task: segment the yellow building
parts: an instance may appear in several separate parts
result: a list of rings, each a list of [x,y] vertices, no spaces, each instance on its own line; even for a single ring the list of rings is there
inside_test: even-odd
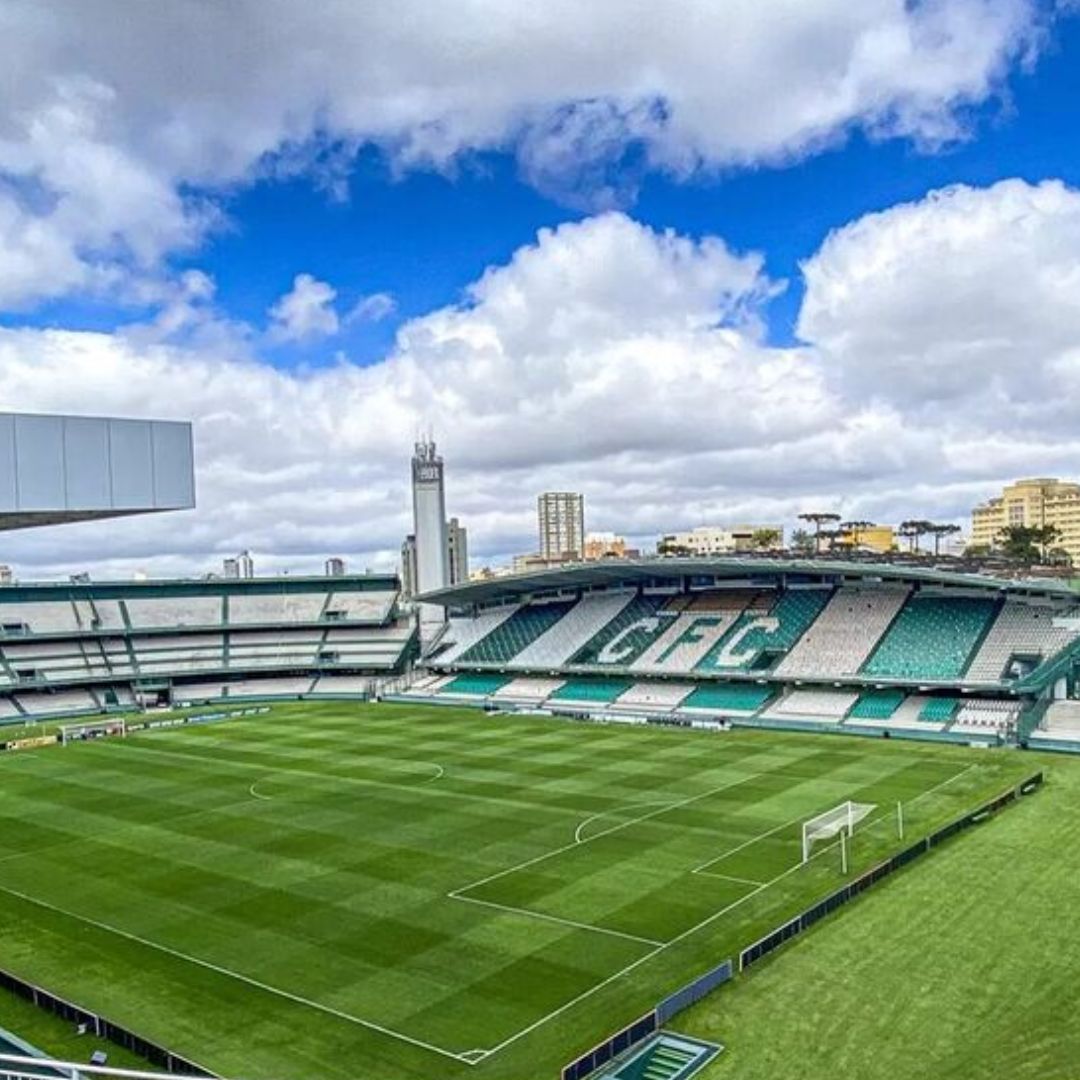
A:
[[[867,550],[878,553],[889,553],[895,546],[894,526],[888,525],[880,525],[872,524],[866,526],[841,530],[839,538],[840,542],[862,550]]]
[[[1034,478],[1020,480],[1004,489],[1002,495],[974,508],[972,512],[972,544],[997,546],[999,531],[1010,526],[1042,527],[1051,525],[1060,530],[1061,538],[1055,545],[1066,550],[1075,562],[1080,562],[1080,485],[1051,478]]]

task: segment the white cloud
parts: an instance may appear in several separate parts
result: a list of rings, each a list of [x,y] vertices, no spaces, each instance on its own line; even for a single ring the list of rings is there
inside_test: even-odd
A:
[[[733,253],[716,237],[696,239],[655,231],[614,212],[546,231],[474,283],[463,302],[404,323],[387,360],[367,368],[346,363],[297,375],[256,361],[246,336],[206,325],[207,280],[191,280],[174,303],[201,332],[195,340],[164,342],[144,328],[115,335],[30,330],[0,331],[0,403],[31,409],[107,412],[195,419],[199,468],[199,510],[187,516],[80,526],[5,537],[4,554],[28,571],[209,569],[224,555],[249,546],[269,565],[315,568],[330,553],[347,553],[355,565],[391,566],[408,523],[407,460],[416,429],[433,425],[449,465],[449,509],[467,521],[478,556],[530,549],[534,542],[533,496],[549,486],[584,490],[591,528],[614,529],[646,541],[664,530],[723,519],[793,520],[799,510],[828,507],[848,516],[887,521],[913,516],[958,518],[1003,480],[1027,473],[1074,475],[1080,447],[1073,420],[1080,402],[1075,373],[1080,324],[1073,301],[1080,278],[1080,195],[1058,183],[1034,185],[1013,181],[986,189],[951,189],[840,229],[806,265],[807,289],[799,326],[807,344],[784,349],[764,345],[755,332],[755,308],[773,289],[758,255]]]
[[[930,194],[926,199],[865,217],[833,233],[804,268],[807,289],[798,327],[800,335],[826,352],[837,390],[850,400],[883,399],[944,427],[977,423],[996,433],[1030,430],[1072,432],[1080,392],[1080,194],[1056,180],[1035,185],[1011,179],[985,189],[958,186]]]
[[[328,191],[342,193],[349,149],[370,142],[386,147],[399,167],[444,166],[471,149],[510,148],[533,183],[572,201],[608,205],[632,195],[633,175],[612,169],[636,146],[641,166],[677,172],[782,160],[811,152],[859,127],[874,137],[903,137],[930,146],[962,136],[965,108],[995,95],[1009,66],[1032,55],[1040,39],[1038,0],[815,0],[727,0],[689,0],[674,18],[666,6],[644,1],[587,4],[561,0],[535,8],[478,1],[461,6],[409,0],[391,6],[258,0],[215,5],[133,5],[122,0],[88,0],[57,13],[47,5],[8,6],[0,35],[0,307],[13,308],[76,290],[115,289],[116,278],[146,272],[166,253],[194,245],[218,216],[205,197],[261,176],[316,169]]]
[[[364,322],[374,323],[382,321],[394,313],[397,305],[393,296],[387,292],[378,292],[363,297],[357,302],[345,318],[345,323]]]
[[[339,319],[333,305],[337,292],[332,286],[306,273],[300,273],[294,279],[292,289],[281,297],[269,310],[272,322],[271,335],[276,341],[297,341],[335,335],[339,329]]]

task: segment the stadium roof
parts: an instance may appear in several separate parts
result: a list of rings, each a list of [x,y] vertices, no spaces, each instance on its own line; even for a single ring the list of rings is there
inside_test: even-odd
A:
[[[195,506],[192,427],[184,422],[0,413],[0,531],[190,508]]]
[[[665,579],[704,578],[743,580],[749,577],[796,575],[832,581],[842,578],[893,581],[1009,593],[1013,595],[1049,598],[1077,598],[1077,592],[1065,581],[1053,579],[1009,579],[904,563],[866,562],[825,559],[794,559],[760,556],[676,558],[662,557],[576,563],[548,569],[469,582],[427,593],[418,599],[448,607],[479,605],[553,590],[640,584]]]

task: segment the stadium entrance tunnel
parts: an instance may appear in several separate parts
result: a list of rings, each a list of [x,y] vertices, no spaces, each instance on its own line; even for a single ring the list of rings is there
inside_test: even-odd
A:
[[[694,1075],[723,1050],[719,1045],[670,1033],[660,1033],[645,1044],[592,1076],[591,1080],[684,1080]]]

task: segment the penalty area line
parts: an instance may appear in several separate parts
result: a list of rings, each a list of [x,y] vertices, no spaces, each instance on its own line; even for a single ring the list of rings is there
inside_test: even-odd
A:
[[[425,1041],[280,988],[214,963],[191,955],[92,918],[74,912],[0,884],[1,891],[26,902],[196,966],[242,983],[269,994],[312,1009],[441,1056],[470,1065],[477,1063],[473,1053],[460,1054]]]
[[[572,928],[615,937],[654,947],[661,946],[661,942],[625,932],[577,921],[524,908],[514,907],[473,897],[463,896],[456,892],[447,893],[448,899],[479,905],[501,911],[506,913],[548,922]]]

